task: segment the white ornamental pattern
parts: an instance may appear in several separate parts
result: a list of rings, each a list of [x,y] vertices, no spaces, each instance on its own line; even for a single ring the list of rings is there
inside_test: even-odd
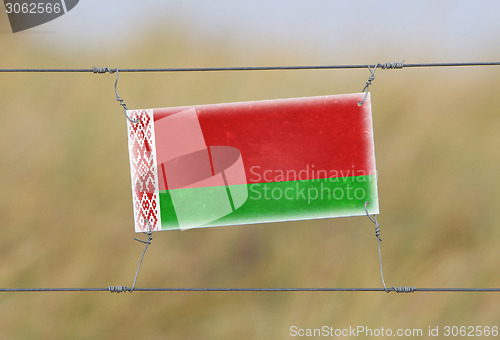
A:
[[[127,120],[128,130],[128,140],[132,187],[135,228],[135,232],[147,232],[149,229],[148,222],[152,231],[161,230],[161,224],[159,198],[156,152],[153,114],[153,110],[131,110],[127,112],[132,120],[140,119],[137,123],[133,123]]]

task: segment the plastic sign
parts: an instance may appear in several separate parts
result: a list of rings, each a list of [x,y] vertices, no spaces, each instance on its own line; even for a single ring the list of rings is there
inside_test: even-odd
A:
[[[369,95],[363,105],[357,106],[365,94],[354,94],[220,104],[126,111],[132,119],[138,119],[137,123],[128,122],[129,149],[135,222],[135,232],[147,231],[150,226],[155,231],[272,222],[361,215],[365,214],[364,203],[369,200],[368,212],[378,215],[378,196],[370,99]]]

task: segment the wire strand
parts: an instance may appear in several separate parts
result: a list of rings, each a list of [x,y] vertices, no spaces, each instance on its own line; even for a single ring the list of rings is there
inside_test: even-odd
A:
[[[143,220],[147,223],[148,227],[148,232],[144,232],[144,234],[148,237],[146,241],[137,238],[133,238],[137,241],[145,244],[145,246],[141,257],[138,265],[134,279],[133,284],[130,290],[127,291],[132,292],[134,291],[139,272],[143,261],[144,257],[149,245],[151,244],[152,238],[152,229],[150,224],[148,220],[147,219]]]
[[[226,71],[256,71],[279,70],[314,70],[337,69],[360,69],[373,68],[378,66],[383,69],[417,68],[430,67],[454,67],[477,66],[500,66],[500,62],[449,62],[447,63],[387,63],[330,65],[311,65],[289,66],[247,66],[225,67],[191,67],[169,68],[110,68],[104,67],[82,68],[11,68],[13,69],[6,68],[0,69],[0,72],[7,73],[100,73],[100,74],[109,72],[110,70],[122,72],[203,72]]]
[[[382,292],[386,293],[385,288],[178,288],[174,287],[156,288],[140,288],[136,287],[133,292]],[[29,292],[120,292],[109,289],[116,287],[111,286],[106,288],[0,288],[0,293]],[[491,292],[500,293],[500,288],[414,288],[412,292],[420,292],[424,293],[435,292],[482,292],[480,293]]]
[[[291,66],[256,66],[234,67],[200,67],[178,68],[112,68],[104,67],[82,68],[24,68],[0,69],[0,73],[92,73],[97,74],[125,72],[205,72],[228,71],[256,71],[279,70],[314,70],[337,69],[373,69],[379,67],[383,69],[419,68],[430,67],[451,67],[484,66],[500,66],[500,62],[468,62],[446,63],[418,63],[408,64],[403,62],[398,63],[355,64],[351,65],[313,65]],[[110,286],[106,288],[0,288],[0,293],[25,292],[110,292],[119,293],[128,291],[157,292],[382,292],[386,293],[388,290],[383,282],[385,288],[136,288],[135,284],[141,263],[150,240],[148,241],[144,250],[137,270],[132,289],[129,289],[125,286]],[[500,288],[435,288],[391,287],[397,293],[432,292],[500,292]],[[378,242],[380,252],[380,238]]]

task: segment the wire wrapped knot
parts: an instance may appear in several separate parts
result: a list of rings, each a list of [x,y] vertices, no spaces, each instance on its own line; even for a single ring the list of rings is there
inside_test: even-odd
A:
[[[362,91],[363,92],[367,91],[368,87],[372,85],[372,82],[375,78],[375,74],[374,74],[376,69],[378,65],[376,65],[374,69],[369,71],[371,71],[371,74],[366,82],[365,86]]]
[[[371,221],[371,222],[375,224],[375,235],[380,243],[382,240],[380,236],[381,232],[380,225],[375,215],[374,214],[372,218],[369,214],[367,208],[370,203],[368,202],[370,201],[366,201],[364,206],[366,214]]]
[[[362,106],[366,99],[367,98],[369,86],[371,86],[373,81],[375,78],[375,72],[378,67],[382,68],[383,69],[402,69],[404,66],[404,59],[402,62],[388,63],[377,63],[372,69],[370,65],[368,65],[368,68],[371,74],[366,82],[364,87],[362,91],[363,94],[364,92],[364,96],[362,101],[358,102],[358,106]]]
[[[379,68],[380,67],[383,69],[402,69],[404,66],[404,60],[401,62],[389,63],[379,64]]]
[[[416,288],[414,287],[392,287],[392,290],[397,293],[414,293]],[[391,290],[387,291],[389,293],[390,291]]]
[[[375,78],[375,72],[378,66],[382,65],[380,64],[376,64],[373,69],[369,66],[368,67],[369,70],[371,74],[370,75],[362,91],[362,93],[364,93],[365,94],[362,101],[358,102],[358,106],[362,106],[366,99],[368,94],[368,89],[372,82]]]
[[[383,272],[382,261],[382,257],[380,244],[382,240],[380,236],[381,232],[380,226],[374,213],[371,217],[368,211],[368,207],[370,203],[369,201],[366,201],[364,205],[365,212],[370,221],[375,224],[375,235],[377,238],[379,261],[380,275],[383,287],[386,293],[394,292],[399,293],[412,293],[415,291],[415,287],[395,287],[387,288],[384,278]]]
[[[93,71],[94,74],[98,74],[96,73],[103,74],[108,73],[112,74],[118,71],[117,70],[117,69],[110,68],[106,67],[93,67],[92,71]]]
[[[130,290],[125,286],[109,286],[108,289],[109,292],[114,293],[119,293],[117,294],[124,292],[129,292]]]

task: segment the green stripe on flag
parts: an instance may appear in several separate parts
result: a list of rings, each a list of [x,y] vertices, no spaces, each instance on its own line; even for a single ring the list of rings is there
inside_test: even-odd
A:
[[[170,194],[168,190],[166,191],[159,191],[160,213],[162,225],[162,230],[174,230],[179,229],[179,225]]]
[[[206,224],[203,226],[217,226],[297,220],[302,219],[335,217],[359,215],[365,214],[364,203],[368,200],[372,203],[368,207],[369,213],[378,213],[378,203],[376,175],[361,176],[295,181],[243,184],[238,186],[247,186],[248,192],[248,198],[242,206],[231,213],[215,221]],[[162,224],[163,229],[179,229],[179,227],[171,197],[168,191],[160,191],[160,201]],[[207,188],[191,188],[189,189],[174,189],[169,191],[177,191],[176,195],[186,195],[186,197],[199,197],[198,192],[202,193]],[[204,213],[192,209],[193,219],[197,220],[197,214]]]

